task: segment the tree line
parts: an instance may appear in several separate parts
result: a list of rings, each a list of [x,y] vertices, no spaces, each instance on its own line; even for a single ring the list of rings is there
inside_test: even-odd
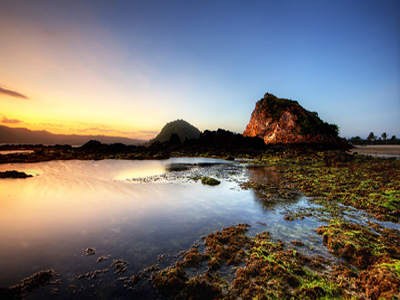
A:
[[[352,144],[366,145],[381,144],[400,144],[400,139],[399,139],[394,135],[393,134],[391,138],[389,138],[386,132],[383,132],[380,137],[376,136],[374,132],[370,132],[370,134],[364,139],[359,136],[353,137],[347,140]]]

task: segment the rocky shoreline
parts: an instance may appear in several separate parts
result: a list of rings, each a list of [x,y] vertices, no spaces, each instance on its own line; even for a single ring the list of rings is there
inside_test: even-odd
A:
[[[357,218],[357,211],[362,210],[374,215],[379,220],[399,223],[400,211],[400,192],[398,184],[400,180],[400,161],[391,159],[380,159],[368,157],[349,157],[341,152],[310,152],[286,151],[278,154],[267,154],[258,160],[259,165],[276,166],[281,178],[280,186],[270,182],[250,182],[242,184],[243,188],[253,188],[266,202],[284,198],[291,193],[299,190],[307,196],[323,205],[319,210],[303,210],[288,212],[284,217],[288,222],[318,217],[328,224],[313,229],[320,237],[324,247],[328,248],[331,258],[318,255],[311,255],[303,242],[295,240],[289,243],[273,239],[267,230],[253,237],[246,235],[249,225],[239,224],[208,235],[201,246],[197,244],[184,253],[182,260],[163,270],[153,273],[152,282],[161,295],[177,299],[379,299],[399,299],[400,281],[400,231],[380,224],[371,222],[363,223],[361,216]],[[355,207],[355,219],[348,219],[347,206]],[[226,278],[226,268],[230,269],[231,276]]]
[[[160,270],[156,264],[131,277],[120,277],[127,289],[135,290],[135,285],[144,279],[149,279],[162,297],[177,299],[350,299],[398,299],[400,286],[400,231],[389,226],[400,222],[400,160],[386,159],[346,154],[344,149],[336,150],[324,145],[316,145],[268,146],[259,144],[257,140],[249,140],[247,146],[240,148],[229,146],[235,143],[235,135],[219,132],[228,139],[220,140],[213,145],[212,141],[219,133],[212,133],[202,148],[198,142],[188,141],[182,144],[171,141],[146,148],[122,145],[106,145],[92,141],[79,148],[67,146],[37,146],[31,154],[3,155],[1,163],[45,161],[55,159],[162,159],[172,156],[199,156],[230,159],[240,157],[249,159],[256,165],[275,169],[280,179],[276,181],[249,181],[241,184],[242,189],[253,189],[266,209],[271,209],[269,204],[278,201],[290,201],[291,197],[300,193],[321,206],[314,208],[289,210],[281,217],[288,222],[316,217],[327,224],[311,229],[319,235],[320,243],[330,252],[330,257],[314,254],[310,246],[300,240],[285,242],[276,239],[266,230],[254,236],[247,235],[249,226],[244,224],[228,227],[205,236],[202,243],[194,245],[168,267]],[[127,262],[123,260],[115,260],[111,267],[123,274]],[[6,295],[21,293],[22,287],[1,290]],[[81,279],[102,277],[102,272],[82,274]],[[364,222],[361,213],[376,217],[377,222]],[[348,211],[351,207],[356,218],[351,220]],[[47,278],[42,284],[48,284]]]

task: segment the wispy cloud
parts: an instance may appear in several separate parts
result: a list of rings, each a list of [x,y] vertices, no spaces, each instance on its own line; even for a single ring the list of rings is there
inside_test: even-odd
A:
[[[105,132],[115,132],[116,130],[109,129],[105,129],[94,127],[90,127],[92,128],[76,129],[76,130],[80,132],[94,131]]]
[[[9,96],[16,97],[16,98],[29,99],[27,96],[22,94],[15,91],[10,90],[3,88],[0,86],[0,93],[5,94]]]
[[[3,118],[1,122],[1,123],[10,124],[15,124],[23,122],[21,120],[13,119],[8,119],[7,117],[3,116]]]
[[[156,135],[160,132],[158,131],[138,131],[138,133],[145,134],[150,134],[151,135],[152,134]]]
[[[122,131],[114,129],[109,129],[96,127],[92,127],[90,128],[72,129],[71,127],[71,130],[75,130],[79,132],[97,131],[98,132],[108,133],[112,132],[116,134],[129,135],[135,134],[133,133],[135,132],[130,132]]]
[[[102,128],[98,127],[89,127],[85,128],[78,128],[80,129],[69,128],[73,131],[82,133],[85,132],[94,133],[92,132],[99,133],[106,133],[107,135],[111,134],[114,136],[122,136],[130,138],[140,139],[147,140],[152,138],[158,134],[160,132],[156,131],[148,131],[144,130],[140,131],[132,131],[130,132],[113,129]]]

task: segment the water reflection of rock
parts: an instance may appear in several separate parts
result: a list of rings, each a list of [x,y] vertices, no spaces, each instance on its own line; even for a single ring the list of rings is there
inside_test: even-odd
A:
[[[248,185],[252,190],[254,194],[254,197],[257,203],[261,204],[263,209],[271,209],[279,203],[286,202],[296,202],[301,199],[301,194],[297,192],[287,188],[284,186],[279,175],[278,169],[274,166],[247,166],[247,173],[249,181]]]
[[[249,179],[249,181],[254,182],[263,183],[270,182],[276,185],[279,185],[280,181],[278,170],[275,166],[248,166],[247,168]]]

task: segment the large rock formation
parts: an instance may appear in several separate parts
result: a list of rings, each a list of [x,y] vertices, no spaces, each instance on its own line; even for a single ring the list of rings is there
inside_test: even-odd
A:
[[[156,142],[160,142],[162,143],[170,140],[173,134],[177,135],[182,143],[187,139],[198,139],[200,135],[200,130],[195,127],[189,123],[183,120],[176,120],[166,124],[161,131],[154,139],[150,141],[150,144]]]
[[[249,123],[242,135],[250,137],[259,137],[263,139],[266,144],[275,143],[323,143],[334,144],[339,143],[341,139],[338,136],[338,127],[333,124],[329,124],[321,120],[316,112],[311,112],[306,110],[296,101],[278,98],[272,94],[266,93],[263,98],[257,102]]]

